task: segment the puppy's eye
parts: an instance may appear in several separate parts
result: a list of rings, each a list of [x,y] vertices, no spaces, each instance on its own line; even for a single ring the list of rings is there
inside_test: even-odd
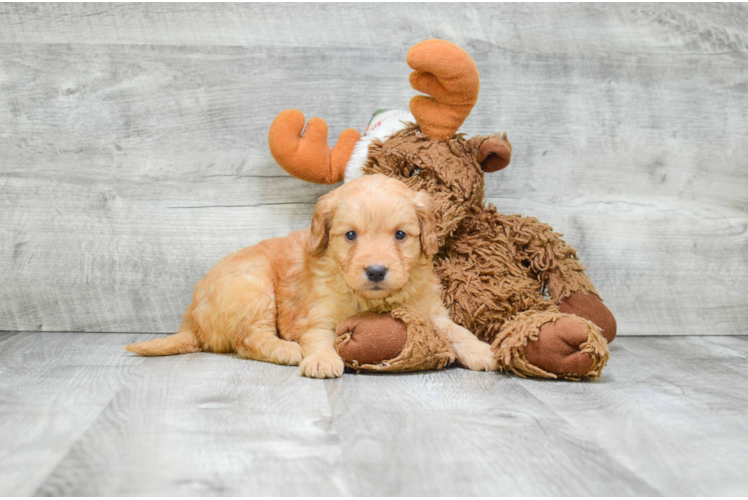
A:
[[[345,238],[350,241],[355,241],[357,236],[356,232],[354,231],[350,231],[346,233],[345,234]]]
[[[417,176],[421,173],[421,169],[419,167],[415,167],[410,173],[410,177]]]
[[[405,239],[407,235],[404,231],[400,230],[398,230],[395,234],[396,239],[399,240],[403,240]]]

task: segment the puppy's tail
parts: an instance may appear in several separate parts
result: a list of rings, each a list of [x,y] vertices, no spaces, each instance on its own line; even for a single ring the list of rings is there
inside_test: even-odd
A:
[[[193,332],[188,330],[182,330],[169,336],[127,345],[124,348],[129,351],[142,356],[163,356],[199,352],[202,350]]]

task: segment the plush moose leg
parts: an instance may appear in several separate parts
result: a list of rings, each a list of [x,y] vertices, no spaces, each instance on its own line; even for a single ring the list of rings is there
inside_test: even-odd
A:
[[[540,222],[536,218],[513,215],[493,214],[498,224],[516,249],[516,258],[540,281],[541,287],[546,286],[552,302],[558,305],[561,312],[578,316],[591,321],[599,327],[607,341],[612,342],[616,335],[617,327],[614,316],[601,300],[595,288],[585,273],[585,268],[577,258],[576,251],[565,242],[558,233],[553,232],[550,226]]]
[[[492,345],[502,369],[513,372],[523,377],[528,376],[544,378],[563,378],[573,380],[585,378],[595,379],[599,377],[609,357],[607,343],[597,326],[585,319],[553,310],[544,311],[528,311],[521,313],[504,325]]]
[[[455,354],[446,335],[437,328],[431,320],[408,306],[401,306],[389,311],[360,313],[344,320],[338,327],[335,347],[347,367],[358,372],[365,371],[400,372],[439,369],[455,361]]]
[[[616,336],[617,328],[616,320],[610,310],[605,306],[600,298],[594,293],[574,292],[562,300],[558,305],[561,313],[572,314],[590,321],[599,327],[603,336],[608,343],[612,342]]]

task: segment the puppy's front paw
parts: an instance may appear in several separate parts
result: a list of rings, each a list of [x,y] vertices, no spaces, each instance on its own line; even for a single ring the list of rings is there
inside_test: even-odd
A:
[[[455,343],[453,345],[457,358],[463,366],[471,370],[478,371],[494,371],[499,369],[498,362],[488,343],[482,342],[477,339],[468,343]]]
[[[316,352],[304,357],[299,365],[300,374],[307,377],[318,378],[331,378],[342,377],[344,370],[344,363],[341,357],[334,352],[329,353],[327,352]]]

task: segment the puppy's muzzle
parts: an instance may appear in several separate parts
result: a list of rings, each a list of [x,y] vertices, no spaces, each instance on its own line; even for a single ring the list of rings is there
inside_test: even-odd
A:
[[[365,272],[367,277],[369,281],[376,283],[382,282],[386,278],[387,272],[387,268],[382,265],[374,265],[366,267]]]

